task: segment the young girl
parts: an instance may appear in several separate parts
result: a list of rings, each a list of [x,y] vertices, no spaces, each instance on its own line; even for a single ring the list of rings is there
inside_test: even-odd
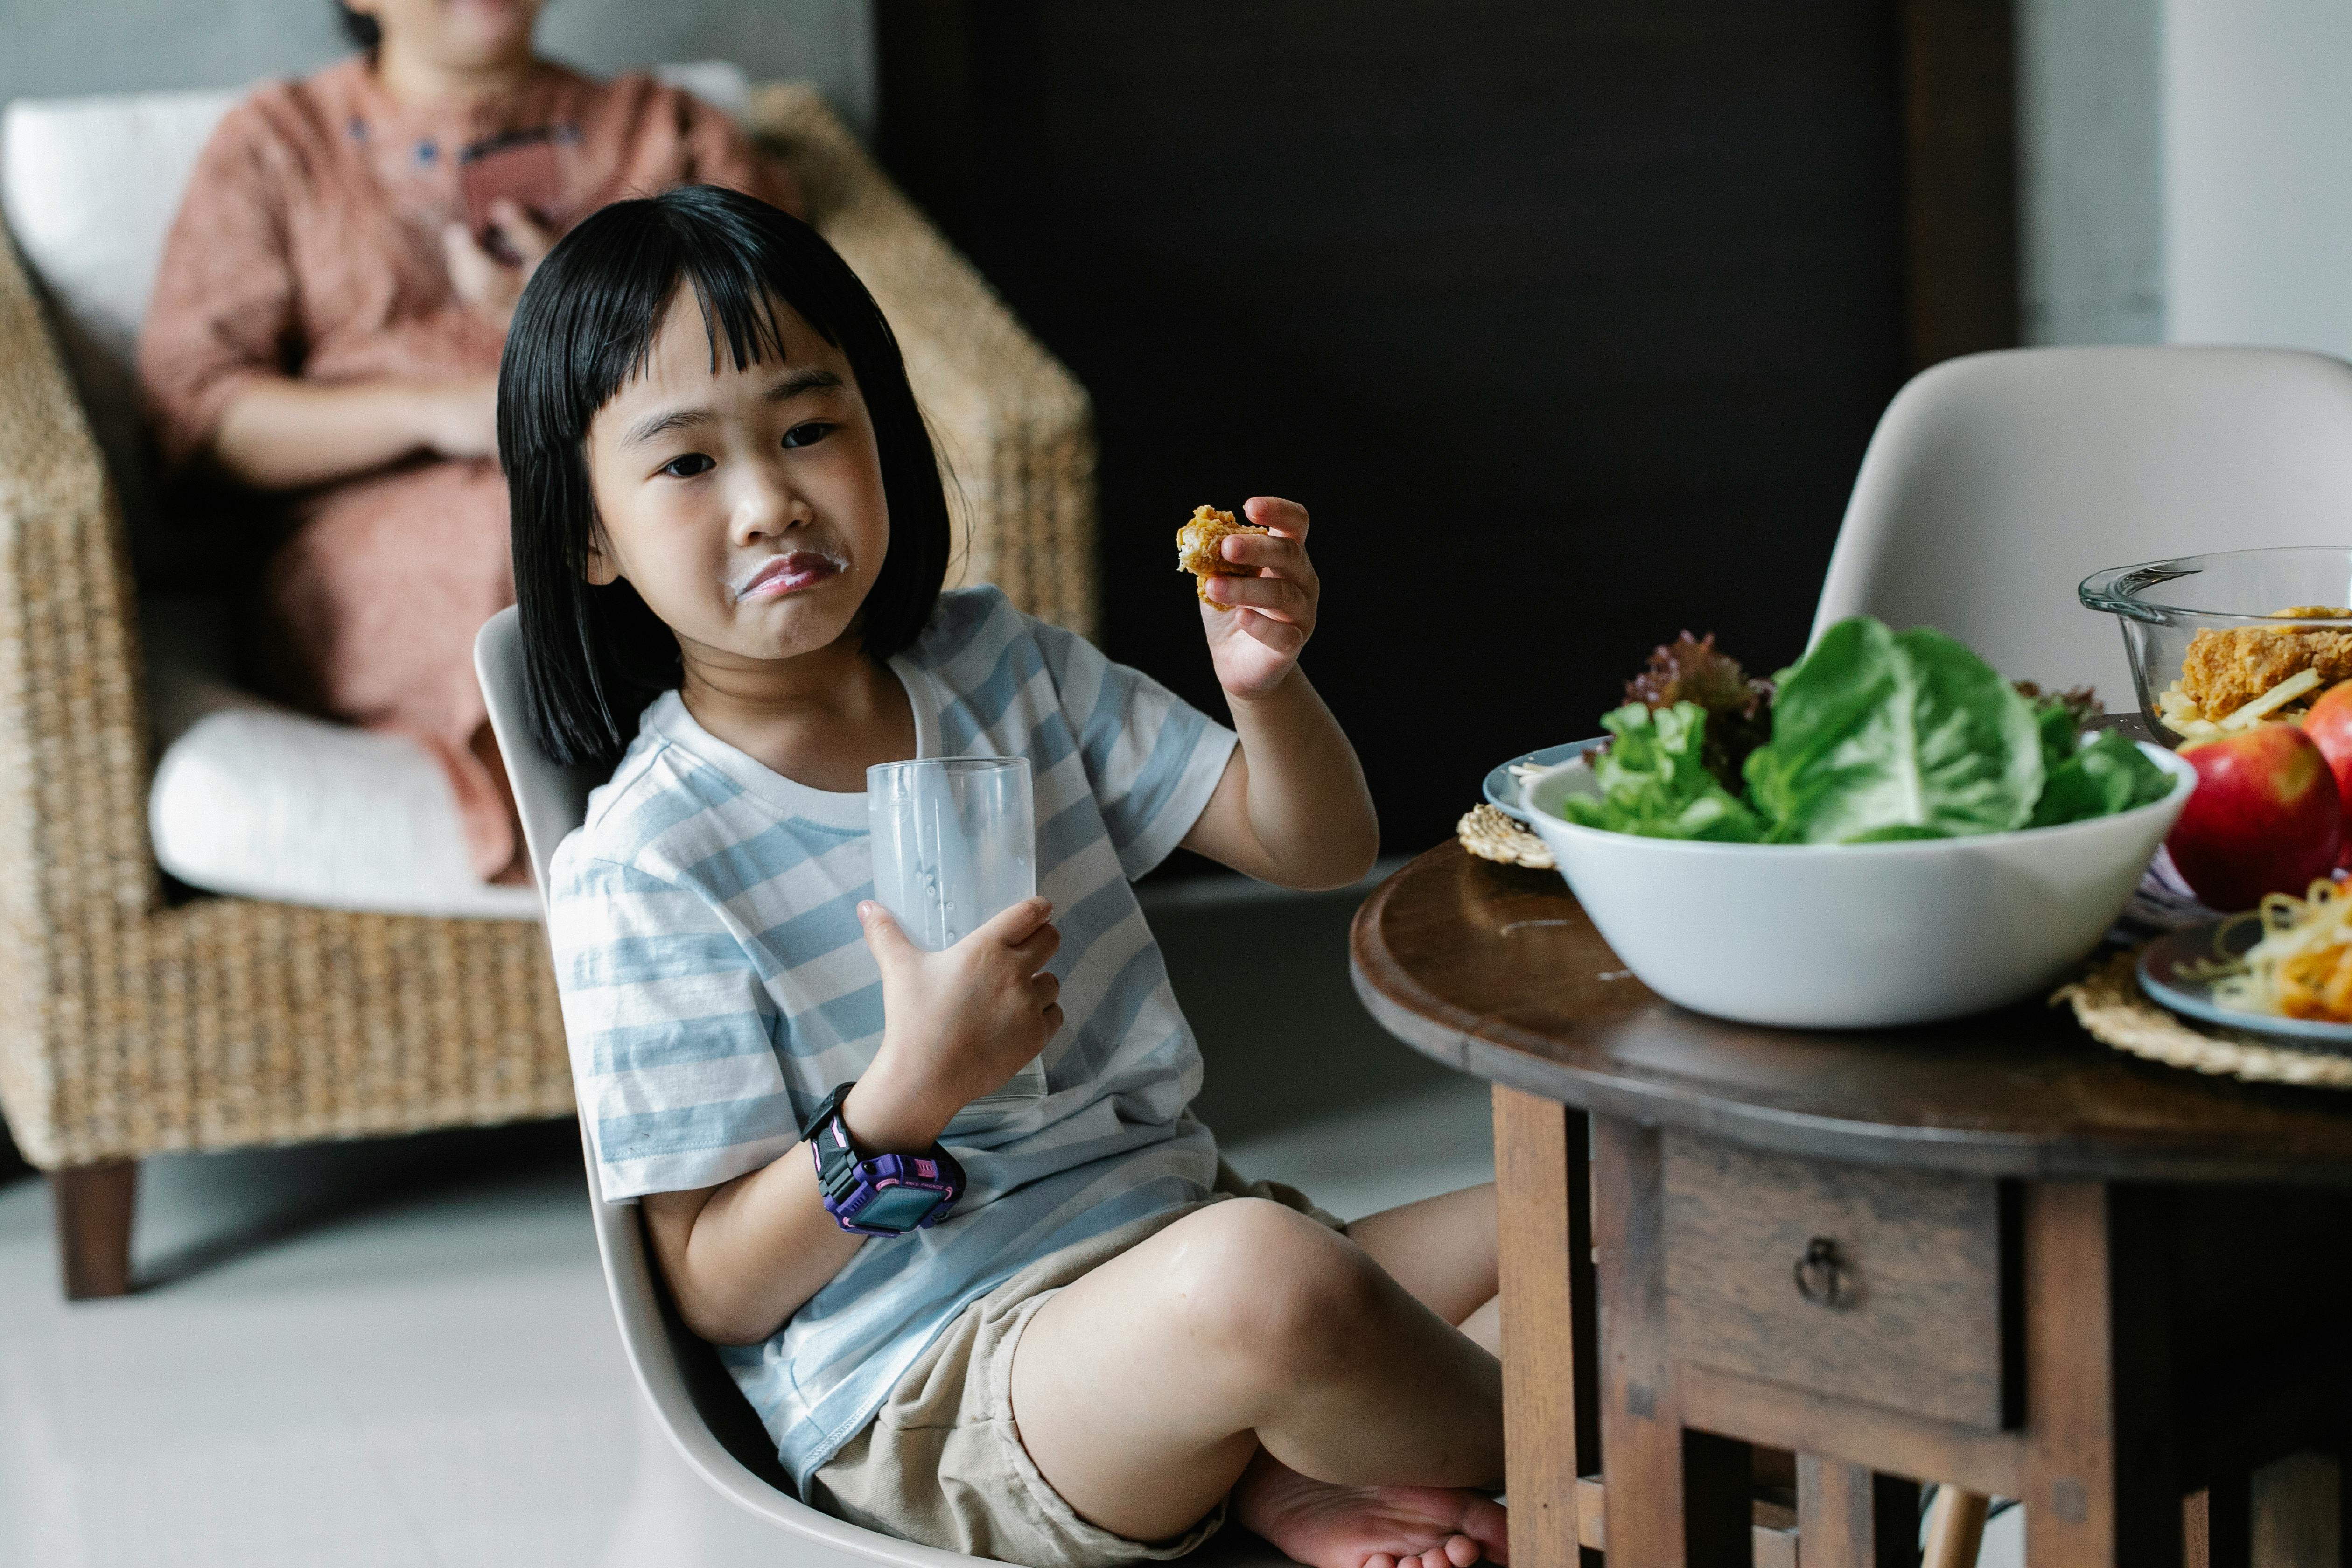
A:
[[[552,250],[523,297],[503,363],[499,409],[534,727],[551,754],[617,766],[553,861],[550,904],[577,1084],[607,1198],[635,1198],[683,1318],[720,1350],[805,1496],[844,1517],[940,1547],[1043,1568],[1087,1568],[1182,1554],[1234,1514],[1290,1555],[1319,1568],[1454,1568],[1505,1557],[1501,1433],[1492,1194],[1479,1188],[1339,1226],[1282,1188],[1241,1194],[1189,1107],[1202,1065],[1129,885],[1181,843],[1266,881],[1328,889],[1360,877],[1375,855],[1375,816],[1351,748],[1297,665],[1318,605],[1303,508],[1264,497],[1247,504],[1269,535],[1230,538],[1202,621],[1239,738],[1074,636],[1021,615],[992,587],[941,593],[950,531],[939,471],[889,328],[847,266],[806,226],[735,192],[697,186],[604,208]],[[1027,756],[1034,768],[1040,892],[943,952],[918,951],[872,901],[863,783],[870,763],[953,754]],[[1042,1051],[1047,1091],[1008,1110],[965,1111]]]

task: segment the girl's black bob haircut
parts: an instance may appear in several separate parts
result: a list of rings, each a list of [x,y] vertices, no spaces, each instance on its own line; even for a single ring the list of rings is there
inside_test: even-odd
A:
[[[722,187],[698,185],[605,206],[581,222],[543,258],[519,302],[503,355],[498,391],[498,441],[509,492],[513,561],[530,725],[541,750],[563,764],[610,767],[628,745],[643,706],[681,679],[677,641],[625,581],[593,587],[584,576],[598,521],[584,446],[593,415],[642,367],[670,304],[683,285],[695,293],[709,333],[714,375],[723,349],[739,370],[783,351],[773,304],[785,305],[846,358],[873,426],[889,521],[889,551],[862,609],[863,648],[883,659],[911,645],[929,619],[945,577],[950,548],[949,514],[940,473],[893,333],[869,293],[841,257],[807,225],[759,200]]]

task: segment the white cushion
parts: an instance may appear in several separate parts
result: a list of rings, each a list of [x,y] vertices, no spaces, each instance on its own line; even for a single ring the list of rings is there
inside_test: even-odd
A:
[[[159,864],[190,886],[252,898],[373,912],[537,920],[539,903],[530,886],[487,886],[475,878],[466,853],[455,795],[438,763],[413,742],[311,718],[263,701],[227,684],[226,637],[218,605],[203,600],[156,598],[142,606],[142,636],[152,667],[151,706],[162,752],[149,797],[150,829]]]
[[[489,886],[478,881],[467,861],[453,794],[439,764],[412,742],[257,704],[226,707],[201,719],[166,750],[159,763],[150,799],[150,826],[158,860],[164,869],[193,886],[250,898],[385,913],[538,920],[538,899],[530,886]]]
[[[127,365],[151,295],[163,242],[198,155],[222,117],[242,94],[235,90],[204,90],[50,100],[18,99],[9,103],[0,122],[0,200],[21,252],[47,289],[59,311],[80,326],[93,342]]]
[[[227,684],[215,608],[184,603],[149,605],[146,647],[159,760],[150,799],[150,824],[159,864],[191,886],[247,897],[388,913],[538,919],[538,901],[530,887],[490,887],[477,881],[467,860],[454,795],[438,764],[416,744],[303,716],[241,694]],[[0,116],[0,207],[20,252],[49,296],[71,370],[127,506],[137,513],[150,492],[135,374],[135,348],[165,238],[201,149],[243,89],[11,101]],[[657,67],[656,75],[736,116],[750,94],[744,72],[729,61]]]

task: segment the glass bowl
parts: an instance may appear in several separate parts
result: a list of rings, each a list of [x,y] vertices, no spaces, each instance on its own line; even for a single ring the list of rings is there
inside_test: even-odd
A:
[[[2305,628],[2338,634],[2352,654],[2352,618],[2284,616],[2277,612],[2291,608],[2334,608],[2352,616],[2352,548],[2315,546],[2247,550],[2192,555],[2104,570],[2082,581],[2077,595],[2086,607],[2117,616],[2127,651],[2137,702],[2155,737],[2170,747],[2184,738],[2165,721],[2163,696],[2180,678],[2190,644],[2200,633],[2254,628],[2284,632]]]

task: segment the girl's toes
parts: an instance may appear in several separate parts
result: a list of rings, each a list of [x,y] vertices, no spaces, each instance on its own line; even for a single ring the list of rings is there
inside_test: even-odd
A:
[[[1507,1545],[1507,1510],[1488,1499],[1479,1498],[1469,1503],[1456,1527],[1470,1538],[1485,1559],[1492,1563],[1507,1565],[1510,1561]]]
[[[1442,1546],[1428,1549],[1420,1554],[1419,1561],[1421,1568],[1449,1568],[1447,1547]]]
[[[1398,1568],[1396,1558],[1387,1553],[1372,1553],[1365,1559],[1363,1568]]]
[[[1444,1563],[1431,1564],[1429,1568],[1445,1568],[1445,1564],[1450,1564],[1452,1568],[1469,1568],[1477,1562],[1480,1554],[1477,1544],[1466,1536],[1456,1534],[1450,1537],[1444,1549]]]

